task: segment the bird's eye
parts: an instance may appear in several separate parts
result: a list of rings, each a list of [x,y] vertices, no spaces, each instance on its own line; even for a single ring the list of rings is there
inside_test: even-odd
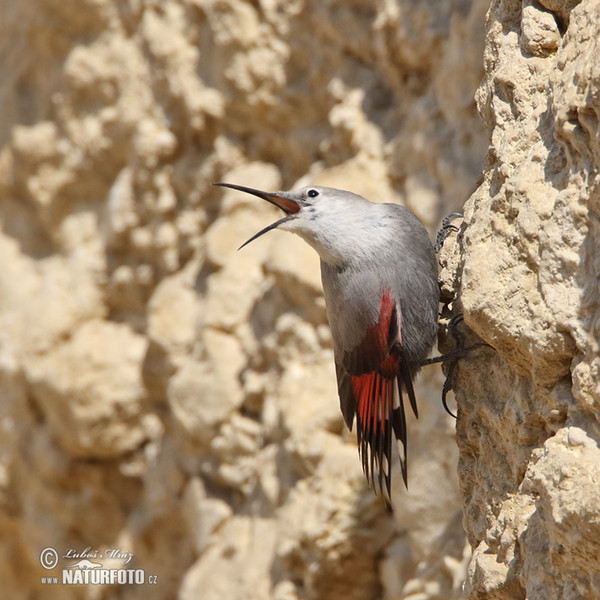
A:
[[[319,193],[318,191],[314,189],[310,189],[307,194],[309,197],[313,198],[319,195]]]

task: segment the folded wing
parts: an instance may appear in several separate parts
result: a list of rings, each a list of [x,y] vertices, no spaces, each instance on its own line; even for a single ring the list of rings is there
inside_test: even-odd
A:
[[[364,472],[369,483],[376,493],[380,493],[387,505],[391,508],[391,480],[393,448],[392,443],[394,438],[402,443],[403,449],[400,459],[403,478],[407,486],[407,437],[406,418],[403,399],[407,393],[414,415],[418,416],[416,401],[412,384],[412,375],[402,352],[401,319],[399,307],[390,290],[386,289],[382,294],[378,320],[367,331],[361,342],[356,346],[341,353],[336,351],[336,366],[341,408],[346,423],[350,430],[356,417],[358,447]]]

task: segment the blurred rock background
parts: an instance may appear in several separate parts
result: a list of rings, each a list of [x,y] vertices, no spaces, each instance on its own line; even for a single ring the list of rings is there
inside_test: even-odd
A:
[[[598,127],[599,103],[598,2],[450,0],[165,0],[0,0],[0,576],[2,594],[12,598],[303,599],[445,599],[470,598],[598,598],[597,536],[600,517],[598,440]],[[420,420],[410,423],[409,494],[395,477],[395,515],[388,515],[365,485],[353,435],[345,430],[338,407],[332,353],[315,252],[294,236],[277,231],[237,253],[235,248],[278,215],[276,209],[251,197],[210,186],[216,180],[275,190],[312,183],[347,188],[376,200],[404,203],[435,233],[442,215],[462,207],[483,175],[483,182],[467,203],[462,236],[451,238],[441,257],[444,288],[457,291],[468,325],[497,348],[466,360],[457,375],[459,470],[455,426],[439,405],[443,375],[432,366],[419,375]],[[157,585],[50,586],[39,579],[61,573],[41,567],[40,552],[48,546],[58,551],[113,548],[135,554],[129,566],[157,576]]]

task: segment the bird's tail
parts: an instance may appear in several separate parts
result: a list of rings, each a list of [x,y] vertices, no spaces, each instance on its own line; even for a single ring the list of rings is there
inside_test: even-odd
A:
[[[357,437],[359,454],[361,458],[363,470],[369,484],[376,493],[381,495],[387,507],[391,509],[391,484],[393,457],[393,437],[402,445],[402,452],[398,446],[402,475],[407,487],[407,430],[404,403],[404,392],[408,395],[409,401],[414,413],[418,416],[415,396],[408,367],[400,369],[396,379],[387,378],[377,372],[366,373],[360,376],[351,377],[356,401]]]

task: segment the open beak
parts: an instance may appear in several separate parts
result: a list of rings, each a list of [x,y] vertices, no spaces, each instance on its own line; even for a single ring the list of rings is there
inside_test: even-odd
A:
[[[296,201],[291,199],[285,192],[271,193],[243,186],[226,183],[214,183],[213,185],[230,188],[257,196],[267,201],[281,209],[286,213],[285,217],[268,226],[253,236],[238,248],[238,250],[242,248],[259,237],[277,227],[294,216],[300,210],[300,206]]]

